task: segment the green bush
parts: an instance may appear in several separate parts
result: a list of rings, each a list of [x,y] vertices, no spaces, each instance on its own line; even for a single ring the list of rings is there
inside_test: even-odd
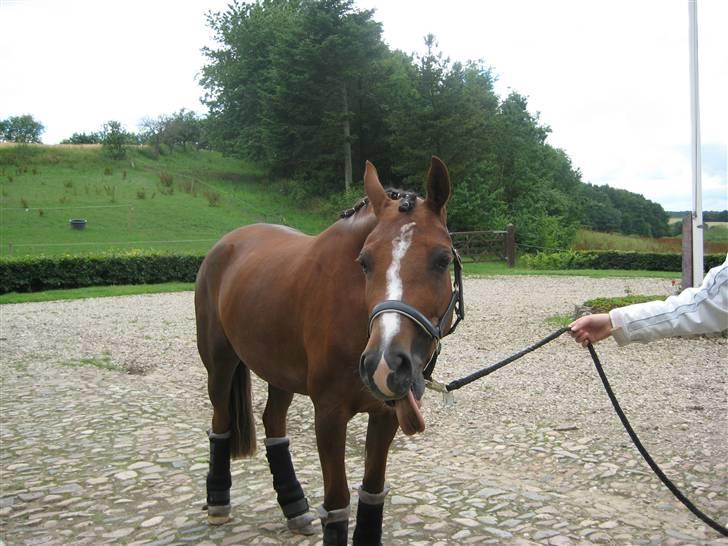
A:
[[[583,269],[611,269],[634,270],[669,271],[682,271],[682,255],[678,253],[656,253],[605,251],[564,251],[555,253],[539,253],[532,255],[524,255],[519,258],[520,264],[528,268],[541,270],[548,269],[558,270]],[[725,256],[719,254],[705,255],[704,263],[706,271],[723,263]]]
[[[602,297],[589,300],[584,302],[584,306],[589,307],[593,313],[607,313],[613,309],[630,305],[666,299],[666,295],[628,295],[619,297]]]
[[[42,290],[110,285],[146,284],[170,282],[194,282],[203,257],[198,255],[176,255],[144,251],[129,251],[125,252],[85,256],[35,257],[6,258],[0,259],[0,293],[15,292],[33,292]]]

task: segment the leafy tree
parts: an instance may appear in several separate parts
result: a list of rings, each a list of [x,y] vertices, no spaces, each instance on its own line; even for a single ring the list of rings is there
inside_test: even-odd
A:
[[[518,242],[534,247],[566,248],[579,226],[658,236],[666,231],[666,216],[662,208],[638,195],[584,184],[567,155],[546,142],[550,131],[528,107],[528,98],[514,92],[501,100],[494,92],[492,70],[482,62],[453,63],[439,51],[434,35],[425,37],[427,51],[422,57],[391,50],[381,41],[381,29],[369,11],[356,10],[352,0],[262,0],[254,3],[234,3],[225,11],[208,16],[220,47],[205,50],[208,60],[201,79],[210,116],[204,122],[205,136],[216,149],[260,163],[274,176],[294,179],[307,194],[326,195],[348,188],[354,176],[362,172],[365,159],[374,161],[385,184],[420,189],[431,154],[437,154],[447,163],[454,181],[454,194],[448,208],[451,229],[502,228],[508,222],[516,223]],[[175,135],[175,124],[169,121],[169,135]]]
[[[71,137],[68,138],[61,141],[61,144],[100,144],[102,139],[100,133],[96,132],[89,133],[73,133]]]
[[[703,221],[720,222],[728,222],[728,210],[721,211],[703,211]]]
[[[27,114],[19,116],[12,116],[4,120],[0,121],[0,140],[4,141],[24,144],[35,143],[41,143],[40,135],[45,131],[44,125],[33,118],[32,115]]]
[[[120,122],[111,120],[105,123],[101,131],[101,137],[102,147],[106,155],[113,159],[123,159],[126,155],[126,146],[129,139],[129,135],[123,127]]]
[[[457,180],[453,187],[453,195],[448,206],[448,227],[453,231],[484,230],[501,230],[513,219],[503,198],[503,189],[497,185],[496,168],[492,162],[482,161],[471,171]]]
[[[196,145],[200,139],[201,133],[201,123],[196,113],[184,109],[163,120],[161,138],[163,142],[172,148],[178,145],[185,151],[188,145]]]
[[[329,189],[351,180],[353,167],[351,149],[358,136],[352,132],[355,105],[361,106],[358,93],[372,66],[385,50],[380,37],[380,25],[371,19],[372,12],[355,10],[352,0],[270,0],[254,4],[231,5],[227,11],[210,17],[209,22],[223,47],[205,51],[211,63],[203,69],[202,85],[207,89],[205,100],[210,109],[210,131],[213,142],[224,150],[267,164],[275,175],[307,180],[312,187]]]
[[[159,156],[161,151],[162,137],[167,119],[165,116],[161,115],[156,118],[146,117],[139,122],[139,134],[143,143],[150,144],[153,146],[155,157]]]
[[[416,63],[397,74],[393,95],[389,100],[395,101],[387,118],[392,151],[399,160],[394,168],[394,174],[402,179],[404,186],[420,186],[430,155],[435,154],[442,158],[448,166],[454,177],[458,177],[470,171],[482,158],[487,148],[487,138],[493,123],[498,101],[493,91],[493,79],[489,69],[478,63],[452,63],[437,50],[437,44],[433,35],[428,35],[425,39],[427,55],[415,59]],[[382,97],[382,101],[387,103],[388,97]]]
[[[584,211],[585,219],[588,219],[588,225],[592,230],[606,232],[618,232],[621,225],[621,212],[608,200],[603,201],[592,199],[588,199],[584,205]]]
[[[482,158],[477,172],[468,166],[466,176],[460,178],[467,180],[470,173],[479,173],[478,180],[469,181],[471,197],[479,194],[480,202],[491,203],[492,214],[499,219],[501,229],[505,223],[514,223],[517,227],[517,240],[521,245],[534,248],[564,248],[572,240],[580,221],[579,207],[575,203],[570,192],[581,184],[579,172],[573,169],[567,155],[545,143],[549,128],[540,124],[537,115],[533,115],[528,111],[526,98],[512,92],[508,97],[496,104],[483,129],[479,142],[482,148],[471,153]],[[459,205],[457,189],[451,206],[456,209]]]
[[[160,155],[163,145],[172,150],[179,146],[185,151],[189,146],[200,147],[203,143],[203,130],[205,123],[196,113],[183,109],[171,115],[161,115],[156,118],[146,117],[139,122],[140,133],[139,138],[141,143],[152,144],[156,156]]]
[[[649,201],[641,195],[621,189],[612,188],[607,185],[603,186],[596,186],[589,184],[584,184],[577,190],[581,201],[586,203],[583,212],[582,223],[590,228],[598,231],[619,232],[624,234],[657,237],[668,236],[671,232],[668,225],[669,216],[659,204]]]

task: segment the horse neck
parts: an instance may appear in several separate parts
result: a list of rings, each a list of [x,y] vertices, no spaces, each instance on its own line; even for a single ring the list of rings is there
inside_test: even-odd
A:
[[[352,252],[358,255],[366,239],[376,225],[376,216],[368,209],[362,209],[350,217],[339,220],[318,236],[319,241],[330,248],[336,248],[336,252]]]

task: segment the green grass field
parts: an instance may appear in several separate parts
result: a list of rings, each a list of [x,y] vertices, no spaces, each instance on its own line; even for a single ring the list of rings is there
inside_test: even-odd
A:
[[[194,283],[172,282],[172,283],[137,285],[123,285],[90,287],[43,291],[27,293],[12,293],[0,294],[0,304],[5,304],[69,300],[88,298],[107,297],[187,291],[194,290]]]
[[[596,232],[584,229],[579,229],[573,245],[576,250],[610,250],[648,252],[682,252],[682,240],[678,237],[653,238],[609,233]],[[728,253],[728,223],[711,222],[704,234],[704,247],[706,253]]]
[[[1,146],[0,154],[0,256],[82,254],[111,250],[137,248],[179,252],[204,253],[225,233],[239,226],[260,221],[286,224],[308,233],[317,233],[335,219],[304,208],[271,185],[259,170],[240,160],[224,157],[220,153],[201,151],[180,152],[154,160],[141,149],[130,149],[126,159],[116,161],[105,158],[100,147],[88,146]],[[88,222],[83,230],[70,229],[69,219],[83,218]]]

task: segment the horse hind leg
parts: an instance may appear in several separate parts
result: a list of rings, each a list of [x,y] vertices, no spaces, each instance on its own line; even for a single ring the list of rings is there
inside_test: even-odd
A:
[[[309,511],[308,501],[296,476],[289,449],[290,440],[286,435],[286,420],[287,412],[293,398],[293,394],[269,385],[268,390],[268,398],[263,417],[266,435],[265,445],[267,458],[279,504],[287,521],[288,528],[292,533],[310,535],[316,532],[312,523],[318,518]]]
[[[208,434],[210,445],[210,464],[206,482],[208,523],[218,525],[229,522],[231,509],[230,498],[230,490],[232,483],[230,468],[230,459],[250,455],[255,452],[255,435],[250,388],[251,384],[250,371],[231,350],[225,351],[217,351],[214,359],[203,359],[208,370],[208,393],[213,406],[212,426]]]

